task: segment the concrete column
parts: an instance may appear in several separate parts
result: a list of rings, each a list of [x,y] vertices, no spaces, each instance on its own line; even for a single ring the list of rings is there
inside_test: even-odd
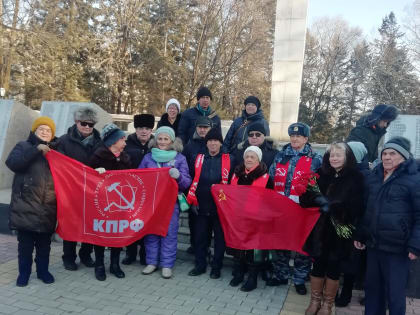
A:
[[[273,137],[283,140],[288,140],[287,127],[292,123],[297,121],[298,117],[299,102],[301,86],[305,44],[307,11],[308,7],[308,0],[278,0],[276,10],[275,35],[273,61],[270,118],[270,132]]]

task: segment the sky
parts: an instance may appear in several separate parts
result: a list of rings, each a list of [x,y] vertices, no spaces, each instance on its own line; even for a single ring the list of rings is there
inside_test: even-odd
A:
[[[333,17],[338,16],[342,16],[345,20],[349,22],[350,26],[359,26],[363,31],[365,35],[370,36],[376,33],[382,22],[382,18],[389,14],[392,10],[396,16],[397,22],[399,25],[403,24],[405,17],[407,14],[405,9],[414,3],[414,1],[420,2],[420,0],[309,0],[308,19],[308,25],[309,27],[316,18],[326,16]]]

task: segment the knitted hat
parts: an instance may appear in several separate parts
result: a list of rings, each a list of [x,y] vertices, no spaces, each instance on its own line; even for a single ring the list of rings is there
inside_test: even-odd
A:
[[[134,126],[135,128],[139,128],[144,127],[152,129],[154,128],[155,120],[155,119],[154,115],[148,114],[139,114],[134,116]]]
[[[201,97],[205,96],[209,96],[211,100],[212,99],[212,95],[210,90],[206,87],[200,87],[198,91],[197,90],[197,94],[196,96],[198,101]]]
[[[210,130],[209,131],[205,137],[205,143],[206,143],[210,140],[217,140],[223,143],[223,138],[221,133],[219,129],[219,128],[215,127],[217,128],[213,128]]]
[[[74,121],[90,121],[94,123],[97,123],[98,121],[98,115],[96,111],[91,107],[88,106],[84,106],[79,108],[74,112]]]
[[[212,121],[206,116],[199,116],[196,120],[196,127],[199,126],[208,127],[212,127]]]
[[[260,162],[262,161],[262,152],[260,148],[256,146],[249,146],[249,148],[248,146],[244,152],[243,157],[245,160],[245,156],[247,152],[251,151],[255,153],[257,154],[255,155],[257,155]]]
[[[113,123],[109,123],[104,126],[100,134],[100,136],[104,143],[106,147],[110,147],[114,144],[120,139],[124,137],[125,137],[125,133],[114,124]]]
[[[175,134],[174,130],[170,127],[166,126],[161,126],[163,127],[158,128],[155,133],[155,138],[157,138],[159,134],[164,133],[166,133],[170,137],[172,141],[175,141]]]
[[[177,106],[178,110],[178,114],[181,110],[181,107],[179,101],[176,99],[175,98],[171,98],[166,104],[166,112],[168,111],[168,107],[173,104]]]
[[[310,128],[307,124],[299,122],[291,124],[288,128],[288,132],[289,136],[296,135],[300,135],[305,137],[309,137],[310,135]]]
[[[32,132],[35,132],[37,128],[41,125],[46,125],[50,127],[52,132],[52,138],[54,138],[55,134],[56,127],[54,122],[50,117],[44,116],[40,116],[42,117],[38,117],[33,123],[31,129]]]
[[[258,109],[262,106],[261,105],[260,101],[257,97],[253,96],[249,96],[245,99],[244,104],[244,105],[248,105],[246,104],[252,103],[256,105]]]
[[[410,152],[411,144],[409,140],[403,137],[395,137],[391,139],[384,145],[384,146],[381,152],[381,156],[384,150],[389,149],[393,149],[399,153],[407,160],[410,158],[411,154]]]
[[[356,159],[357,163],[361,163],[368,152],[367,152],[365,145],[361,142],[352,141],[347,143],[351,149]]]
[[[261,133],[265,136],[266,135],[266,131],[264,125],[262,123],[258,122],[251,124],[248,129],[248,135],[251,132],[256,131]]]
[[[387,121],[390,122],[396,119],[398,115],[398,109],[394,106],[392,105],[380,104],[375,106],[372,112],[372,113],[367,116],[366,121],[367,125],[372,126],[376,124],[381,120]]]

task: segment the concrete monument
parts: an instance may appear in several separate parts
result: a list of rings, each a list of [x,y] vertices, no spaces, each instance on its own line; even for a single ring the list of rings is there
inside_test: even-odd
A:
[[[298,117],[299,103],[304,55],[306,30],[306,24],[308,4],[308,0],[300,0],[286,1],[278,0],[276,10],[275,34],[273,59],[272,78],[271,97],[270,120],[270,132],[273,137],[278,138],[285,141],[289,139],[287,132],[287,127],[292,123],[297,121]]]
[[[396,120],[392,121],[390,125],[384,139],[385,142],[393,137],[397,136],[401,136],[406,138],[410,140],[411,144],[411,152],[416,159],[420,159],[420,115],[399,115]]]

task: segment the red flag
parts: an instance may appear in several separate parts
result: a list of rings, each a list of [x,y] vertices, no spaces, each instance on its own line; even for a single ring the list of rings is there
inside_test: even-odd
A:
[[[92,168],[52,150],[46,155],[53,177],[57,200],[57,212],[58,226],[56,231],[64,240],[84,242],[99,245],[113,247],[122,247],[130,244],[148,234],[166,236],[177,195],[178,184],[169,175],[168,168],[134,170],[108,171],[103,174],[99,174]]]
[[[304,244],[320,215],[318,208],[303,208],[288,198],[272,190],[259,187],[239,185],[224,185],[218,184],[212,186],[211,191],[214,199],[216,203],[218,212],[224,233],[226,244],[229,247],[242,250],[257,249],[284,249],[296,251],[305,254],[302,249]]]

